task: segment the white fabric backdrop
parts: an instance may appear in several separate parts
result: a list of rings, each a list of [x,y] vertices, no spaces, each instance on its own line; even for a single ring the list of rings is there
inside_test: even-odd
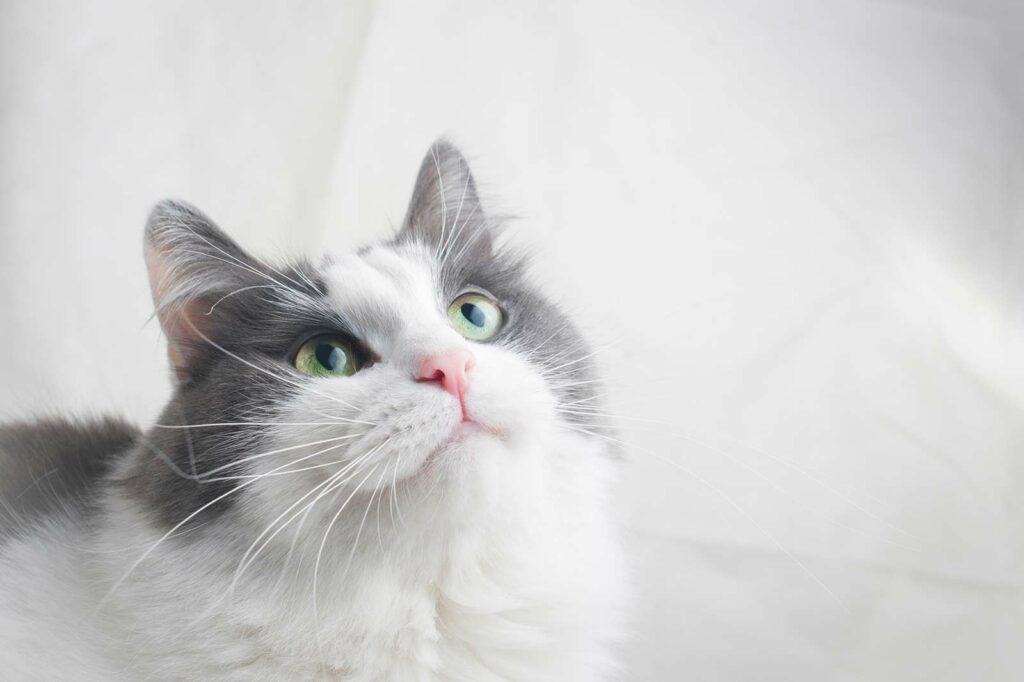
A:
[[[635,565],[638,604],[628,656],[629,680],[1019,680],[1024,669],[1024,273],[1024,124],[1024,15],[1009,4],[948,0],[741,2],[522,3],[390,2],[81,3],[56,0],[0,4],[0,414],[7,417],[48,410],[122,411],[145,424],[169,392],[159,334],[152,323],[140,248],[142,222],[151,203],[164,196],[184,197],[208,211],[245,245],[261,254],[339,248],[384,235],[401,216],[419,158],[434,136],[448,133],[467,150],[493,206],[522,216],[515,229],[538,253],[538,274],[595,337],[630,456],[618,497]]]

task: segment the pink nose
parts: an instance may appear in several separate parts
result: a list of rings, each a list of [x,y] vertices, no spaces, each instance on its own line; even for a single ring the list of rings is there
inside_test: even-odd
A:
[[[468,386],[468,370],[472,368],[474,361],[473,355],[469,350],[456,348],[442,353],[429,355],[421,361],[416,377],[417,381],[437,381],[444,390],[462,401],[462,397]]]

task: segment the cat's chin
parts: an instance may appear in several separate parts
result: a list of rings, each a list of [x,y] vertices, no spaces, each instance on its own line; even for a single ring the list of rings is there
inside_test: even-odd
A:
[[[443,475],[458,467],[466,465],[471,458],[481,456],[493,447],[501,445],[506,439],[505,433],[496,428],[486,426],[476,421],[464,420],[456,425],[447,437],[427,454],[414,476],[418,478],[428,477],[435,474]]]

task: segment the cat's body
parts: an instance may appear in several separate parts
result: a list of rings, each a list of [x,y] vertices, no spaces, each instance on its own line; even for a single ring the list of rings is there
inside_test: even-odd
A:
[[[393,241],[314,268],[301,264],[282,271],[259,264],[188,207],[165,203],[151,217],[147,246],[154,291],[180,385],[157,425],[143,435],[115,422],[77,426],[59,422],[19,427],[0,439],[5,532],[0,531],[0,666],[6,679],[455,680],[602,680],[613,674],[623,595],[621,558],[607,514],[614,464],[592,409],[599,396],[585,348],[568,322],[524,282],[518,262],[500,260],[480,216],[469,168],[455,150],[441,142],[424,163],[403,233]],[[331,377],[296,373],[308,361],[336,372]],[[352,361],[342,373],[337,357]]]

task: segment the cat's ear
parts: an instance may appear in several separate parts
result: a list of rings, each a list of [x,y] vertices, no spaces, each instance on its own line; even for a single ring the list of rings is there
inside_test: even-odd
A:
[[[419,240],[435,248],[437,253],[464,253],[470,247],[490,253],[492,237],[487,217],[482,208],[475,181],[465,158],[457,148],[445,139],[438,139],[430,148],[422,161],[399,238]]]
[[[208,350],[217,335],[211,311],[217,300],[235,291],[260,283],[260,265],[201,212],[184,202],[165,200],[153,208],[145,228],[145,256],[156,313],[168,342],[168,355],[176,376],[181,383],[189,382],[197,358]]]

